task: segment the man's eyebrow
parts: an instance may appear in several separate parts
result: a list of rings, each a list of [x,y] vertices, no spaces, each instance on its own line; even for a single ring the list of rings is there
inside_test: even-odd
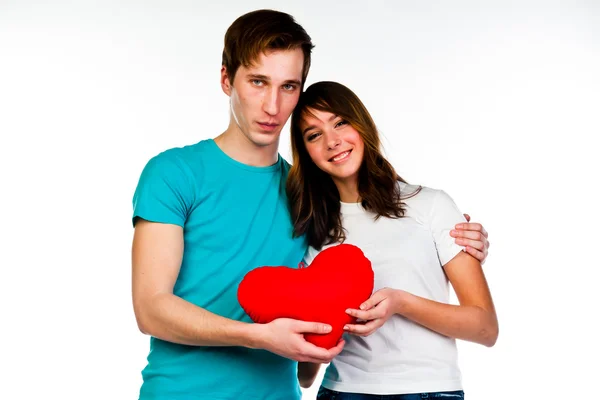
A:
[[[259,74],[248,74],[247,77],[253,79],[257,79],[261,80],[270,81],[270,79],[268,76]]]
[[[248,74],[247,77],[249,79],[253,79],[262,80],[270,82],[271,78],[265,75],[259,74]],[[285,81],[284,80],[284,84],[290,84],[301,85],[301,81],[296,79],[290,79]]]
[[[299,80],[287,80],[283,83],[286,84],[290,84],[301,85],[301,81]]]

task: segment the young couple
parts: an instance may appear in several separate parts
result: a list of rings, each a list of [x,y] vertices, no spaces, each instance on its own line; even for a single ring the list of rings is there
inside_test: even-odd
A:
[[[226,130],[215,138],[181,148],[172,148],[152,158],[143,169],[133,200],[132,286],[134,311],[140,330],[151,336],[148,363],[144,369],[139,399],[300,399],[300,385],[310,387],[322,363],[330,363],[318,399],[368,399],[371,394],[397,399],[463,397],[456,353],[456,337],[492,346],[497,337],[498,327],[493,305],[480,263],[487,257],[487,234],[480,224],[468,223],[445,192],[406,184],[381,154],[378,133],[366,108],[348,88],[334,82],[319,82],[302,91],[309,70],[313,45],[305,30],[286,13],[262,9],[241,16],[226,30],[220,85],[230,99],[230,122]],[[371,261],[375,274],[375,291],[359,310],[347,310],[361,322],[346,327],[347,333],[335,348],[321,349],[304,340],[303,333],[327,333],[331,328],[322,322],[279,319],[267,324],[253,324],[237,302],[237,286],[247,272],[262,265],[298,266],[303,260],[309,264],[321,249],[342,242],[358,245]],[[278,154],[279,134],[291,114],[293,167]],[[448,305],[448,281],[452,284],[461,305]]]

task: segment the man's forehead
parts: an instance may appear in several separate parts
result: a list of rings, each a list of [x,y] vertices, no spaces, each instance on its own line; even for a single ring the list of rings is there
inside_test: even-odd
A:
[[[287,81],[301,81],[302,77],[304,62],[304,55],[300,48],[291,50],[272,50],[262,53],[254,60],[250,66],[244,68],[245,75],[256,75],[268,80]]]

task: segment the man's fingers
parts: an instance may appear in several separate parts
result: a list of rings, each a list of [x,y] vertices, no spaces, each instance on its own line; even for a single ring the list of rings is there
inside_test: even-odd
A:
[[[302,351],[303,357],[303,361],[307,362],[328,363],[336,356],[342,351],[345,344],[345,340],[340,340],[335,347],[329,349],[325,349],[317,346],[307,341]]]
[[[314,322],[309,322],[296,320],[293,326],[294,330],[299,333],[306,333],[325,334],[330,333],[332,329],[330,325],[322,323]]]
[[[298,361],[303,362],[304,362],[320,364],[326,364],[330,362],[332,360],[330,359],[326,359],[310,358],[306,358]]]
[[[481,231],[484,237],[488,238],[488,233],[482,225]]]
[[[467,246],[465,249],[467,253],[468,253],[477,259],[482,263],[483,263],[486,257],[485,253],[474,248],[470,246]]]
[[[319,360],[319,362],[328,362],[332,358],[329,350],[322,348],[311,343],[307,341],[303,341],[305,342],[301,344],[300,352],[304,358],[308,359]]]
[[[345,345],[345,341],[343,339],[341,340],[340,340],[336,346],[328,350],[330,354],[330,357],[333,358],[339,354],[343,349]]]
[[[483,226],[479,223],[460,223],[455,225],[455,229],[461,231],[471,231],[479,233],[483,233]]]
[[[460,223],[455,225],[455,230],[459,231],[457,232],[459,233],[472,232],[480,233],[484,237],[488,238],[488,233],[480,223]]]
[[[487,239],[483,234],[482,232],[475,230],[453,230],[450,235],[456,238],[463,238],[482,241],[486,241]]]
[[[322,364],[329,363],[333,357],[332,358],[324,357],[326,358],[318,357],[313,357],[306,355],[305,355],[301,357],[296,361],[303,362],[319,363]]]
[[[458,238],[455,240],[456,244],[463,246],[469,246],[481,251],[483,251],[485,247],[485,242],[480,241],[476,240],[472,240],[466,239]]]

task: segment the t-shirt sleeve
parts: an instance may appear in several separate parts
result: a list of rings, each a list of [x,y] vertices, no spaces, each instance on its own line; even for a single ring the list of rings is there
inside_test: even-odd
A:
[[[302,261],[306,266],[309,266],[320,252],[321,251],[317,250],[311,246],[309,246],[306,252]]]
[[[454,229],[455,225],[462,222],[466,222],[465,218],[452,199],[445,191],[438,190],[433,202],[430,217],[430,227],[435,243],[439,259],[442,266],[446,264],[456,256],[465,247],[455,244],[455,238],[450,236],[450,231]]]
[[[149,160],[142,172],[133,197],[133,213],[132,222],[134,227],[138,217],[153,222],[173,224],[183,227],[193,200],[193,189],[190,174],[181,161],[174,157],[168,157],[163,153]]]

